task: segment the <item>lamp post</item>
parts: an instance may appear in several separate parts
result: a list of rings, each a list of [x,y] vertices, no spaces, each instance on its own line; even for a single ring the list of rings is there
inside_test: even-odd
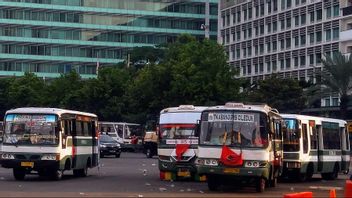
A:
[[[205,33],[205,38],[209,39],[210,37],[210,32],[209,28],[210,24],[210,4],[209,0],[206,0],[205,3],[205,24],[202,24],[201,29],[204,29]]]

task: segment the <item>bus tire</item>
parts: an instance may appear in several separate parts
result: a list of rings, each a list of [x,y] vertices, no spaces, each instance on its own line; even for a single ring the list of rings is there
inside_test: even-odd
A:
[[[86,165],[83,169],[79,169],[73,170],[73,172],[74,176],[79,177],[86,177],[88,174],[88,167],[90,167],[90,157],[87,161]]]
[[[147,148],[146,151],[146,157],[148,158],[152,158],[153,157],[152,153],[151,148]]]
[[[217,191],[219,189],[220,185],[219,180],[214,176],[207,176],[207,180],[208,188],[210,191]]]
[[[300,182],[305,182],[307,179],[307,173],[301,173],[299,172],[297,176],[297,180]]]
[[[53,170],[51,177],[52,175],[52,179],[57,181],[62,179],[63,173],[63,171],[59,170],[55,170],[54,172]]]
[[[75,177],[86,177],[88,174],[88,167],[86,167],[82,169],[73,170],[73,173]]]
[[[116,154],[115,156],[116,158],[120,158],[120,154]]]
[[[321,174],[323,179],[326,180],[334,180],[338,178],[339,166],[336,162],[334,166],[333,172],[329,173],[323,173]]]
[[[311,180],[314,173],[314,167],[312,163],[310,163],[307,168],[306,175],[306,180]]]
[[[261,193],[265,191],[266,181],[264,178],[261,177],[257,179],[256,184],[256,192],[260,192]]]
[[[25,169],[18,168],[14,168],[13,171],[13,175],[15,179],[20,181],[24,180],[26,172]]]
[[[67,159],[65,162],[64,170],[70,170],[71,168],[71,163],[70,159]]]

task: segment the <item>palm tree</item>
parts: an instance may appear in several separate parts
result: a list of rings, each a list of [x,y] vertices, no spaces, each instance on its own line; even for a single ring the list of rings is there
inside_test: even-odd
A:
[[[340,114],[342,119],[346,119],[348,103],[349,101],[348,94],[349,96],[352,86],[352,56],[345,55],[340,52],[336,52],[338,53],[334,53],[333,58],[330,56],[326,56],[324,60],[322,60],[323,66],[322,79],[322,83],[324,90],[328,90],[338,93],[340,97]]]

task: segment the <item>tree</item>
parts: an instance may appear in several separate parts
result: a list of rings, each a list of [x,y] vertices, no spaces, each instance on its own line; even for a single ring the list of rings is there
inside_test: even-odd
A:
[[[25,73],[25,75],[21,77],[15,77],[11,82],[9,85],[8,92],[8,106],[12,107],[20,107],[37,106],[41,106],[43,105],[44,97],[44,93],[45,85],[43,80],[32,73]]]
[[[346,119],[347,114],[347,110],[349,99],[348,97],[351,91],[352,85],[352,56],[345,56],[340,52],[336,52],[338,53],[334,53],[333,57],[327,56],[322,61],[324,70],[321,75],[322,82],[321,83],[323,86],[323,92],[330,91],[327,93],[336,92],[340,95],[340,111],[342,119]]]
[[[299,81],[292,79],[281,79],[274,75],[271,77],[262,81],[259,81],[256,87],[252,90],[246,93],[249,101],[254,102],[266,103],[272,107],[277,109],[281,112],[298,112],[305,108],[305,102],[306,100],[303,94],[303,88],[299,85]]]
[[[239,96],[239,89],[241,80],[235,78],[237,71],[228,64],[226,54],[223,47],[214,41],[206,39],[198,42],[194,37],[187,35],[181,35],[174,44],[170,45],[166,53],[166,59],[164,63],[170,70],[172,80],[170,84],[170,90],[167,97],[172,98],[170,105],[188,104],[209,105],[222,104],[230,100],[238,100]]]
[[[126,91],[129,84],[131,80],[131,75],[128,69],[122,68],[103,68],[99,73],[98,79],[89,81],[91,83],[87,83],[84,89],[84,93],[87,94],[87,108],[91,108],[93,107],[101,118],[105,120],[112,121],[122,120],[124,114],[127,114],[128,110],[127,103],[125,100]]]
[[[10,104],[9,95],[9,91],[11,83],[16,79],[14,78],[0,78],[0,114],[2,115],[6,114],[4,113],[11,108],[13,107]]]
[[[144,121],[158,116],[161,109],[172,106],[177,106],[182,104],[205,105],[209,105],[223,104],[228,101],[239,99],[239,83],[241,80],[235,78],[237,73],[227,62],[226,54],[222,46],[213,41],[208,40],[198,41],[193,37],[188,35],[181,35],[176,42],[169,45],[165,48],[166,54],[164,61],[160,64],[150,64],[139,70],[134,80],[129,87],[128,93],[128,97],[130,116],[137,120]]]
[[[62,108],[75,109],[79,110],[82,109],[82,99],[81,94],[79,90],[82,88],[83,84],[82,80],[80,76],[77,72],[73,71],[71,72],[66,74],[60,75],[62,76],[52,81],[47,87],[45,95],[46,95],[45,99],[46,103],[47,106],[52,107],[58,107]]]

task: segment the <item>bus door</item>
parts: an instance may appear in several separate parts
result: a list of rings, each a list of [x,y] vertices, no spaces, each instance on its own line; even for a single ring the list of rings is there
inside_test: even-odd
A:
[[[341,169],[343,171],[345,171],[349,169],[349,165],[350,159],[349,154],[350,156],[349,149],[349,142],[348,131],[346,127],[347,127],[347,125],[344,127],[340,127],[341,141],[341,152],[342,156]]]
[[[98,159],[99,161],[98,154],[98,134],[99,132],[96,127],[96,121],[91,121],[90,124],[90,128],[92,141],[91,148],[92,146],[92,157],[91,155],[92,163],[91,162],[92,167],[99,165],[98,164]]]
[[[302,147],[301,147],[303,152],[302,153],[302,159],[304,159],[304,161],[309,161],[309,144],[308,140],[309,142],[308,135],[309,135],[308,130],[308,124],[302,122],[301,135],[302,143]]]
[[[323,169],[323,146],[322,129],[322,125],[316,125],[317,143],[317,152],[318,168],[317,166],[318,172],[321,172]]]
[[[314,170],[319,170],[319,161],[321,161],[319,156],[320,151],[319,150],[319,139],[317,126],[314,120],[309,120],[309,128],[310,146],[310,160],[311,162],[313,157],[314,160],[316,158],[316,162],[315,160],[312,161],[316,163],[314,165]]]
[[[77,147],[78,143],[77,136],[77,130],[76,126],[77,122],[76,119],[73,119],[71,120],[72,124],[72,134],[71,132],[72,136],[72,166],[74,169],[77,165]]]

